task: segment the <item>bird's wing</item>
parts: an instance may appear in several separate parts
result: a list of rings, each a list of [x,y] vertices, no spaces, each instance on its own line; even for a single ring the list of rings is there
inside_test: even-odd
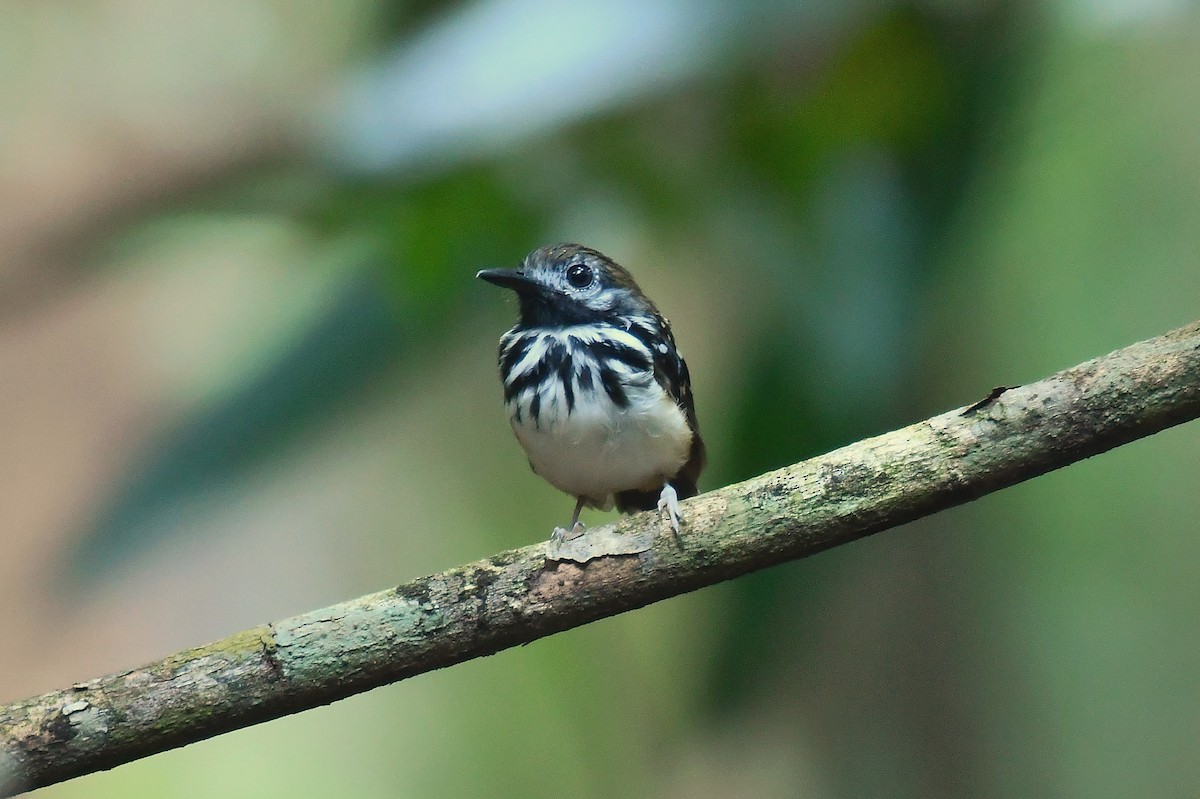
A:
[[[668,319],[660,314],[655,314],[655,320],[658,326],[658,344],[650,346],[653,359],[655,379],[684,412],[693,437],[689,458],[673,482],[681,499],[697,494],[697,480],[706,463],[706,454],[696,414],[689,370],[685,361],[678,351]],[[667,346],[658,346],[665,342]]]

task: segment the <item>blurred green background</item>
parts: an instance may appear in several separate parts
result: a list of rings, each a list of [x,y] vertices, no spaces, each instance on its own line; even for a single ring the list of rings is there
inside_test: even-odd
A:
[[[0,48],[0,695],[11,701],[546,537],[572,504],[531,474],[505,420],[494,363],[496,340],[516,316],[512,300],[470,278],[482,266],[512,265],[539,244],[568,239],[597,247],[628,267],[671,320],[690,365],[711,464],[701,488],[714,488],[1045,375],[1199,317],[1200,12],[1171,0],[924,3],[673,0],[287,3],[277,0],[58,2],[4,3]],[[523,647],[42,791],[44,797],[408,796],[763,797],[1192,796],[1200,789],[1200,582],[1196,578],[1200,427],[1191,424],[894,532]]]

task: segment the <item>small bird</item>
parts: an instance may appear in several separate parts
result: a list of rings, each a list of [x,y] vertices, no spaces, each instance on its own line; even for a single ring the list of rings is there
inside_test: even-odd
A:
[[[499,341],[499,368],[509,420],[534,472],[576,500],[569,535],[581,535],[580,512],[584,506],[608,510],[615,504],[621,512],[656,509],[666,514],[673,530],[679,533],[679,500],[694,496],[706,456],[698,426],[687,365],[679,353],[668,322],[625,269],[596,250],[576,244],[556,244],[530,252],[518,269],[482,269],[476,277],[517,292],[520,320]],[[553,537],[561,541],[569,531],[556,527]]]

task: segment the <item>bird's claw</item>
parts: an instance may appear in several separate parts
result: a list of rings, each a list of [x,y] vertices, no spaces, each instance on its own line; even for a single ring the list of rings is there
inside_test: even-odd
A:
[[[674,533],[678,536],[680,529],[679,516],[680,518],[680,508],[677,493],[673,486],[668,483],[663,486],[657,506],[660,518],[665,514]]]
[[[551,539],[552,541],[560,544],[566,541],[577,539],[586,533],[586,527],[582,522],[576,521],[570,530],[560,527],[555,527],[552,532]]]

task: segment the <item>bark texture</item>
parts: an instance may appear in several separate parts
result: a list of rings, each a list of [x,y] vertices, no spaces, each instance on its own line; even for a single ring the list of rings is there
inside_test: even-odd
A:
[[[678,542],[651,512],[621,519],[610,532],[649,542],[649,550],[596,557],[584,563],[549,557],[546,543],[507,552],[368,596],[248,630],[209,645],[175,654],[158,662],[0,708],[0,794],[12,794],[90,773],[232,730],[313,707],[413,675],[491,653],[765,567],[812,554],[936,512],[1200,416],[1200,326],[1198,322],[1021,387],[999,388],[982,401],[690,500],[684,504],[686,523]]]

